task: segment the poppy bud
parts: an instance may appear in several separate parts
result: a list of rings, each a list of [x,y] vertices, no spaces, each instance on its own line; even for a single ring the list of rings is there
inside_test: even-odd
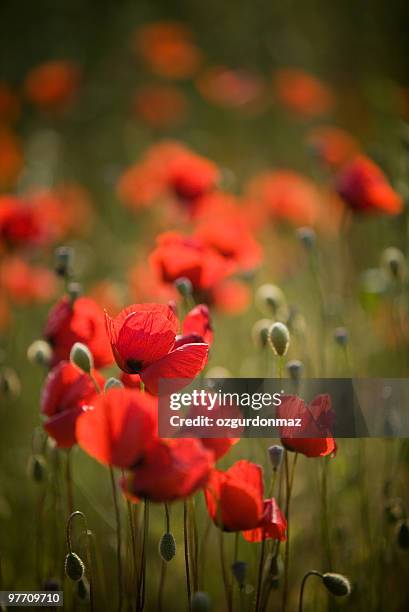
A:
[[[285,309],[286,302],[284,294],[279,287],[271,284],[264,284],[257,289],[255,296],[255,302],[261,312],[277,317],[279,311]]]
[[[163,534],[159,543],[159,552],[162,559],[167,562],[171,561],[176,554],[176,543],[173,534],[169,532]]]
[[[71,304],[73,304],[77,298],[81,295],[82,291],[82,287],[80,283],[76,282],[70,282],[67,287],[67,291]]]
[[[233,563],[231,568],[233,574],[241,590],[244,588],[247,574],[247,563],[243,561],[238,560]]]
[[[330,593],[335,596],[348,596],[351,592],[351,586],[349,580],[344,576],[340,574],[334,573],[325,573],[322,577],[323,582],[325,586]]]
[[[46,469],[46,464],[44,458],[40,455],[33,455],[29,457],[28,468],[28,473],[29,477],[36,482],[43,482]]]
[[[50,346],[46,341],[42,340],[36,340],[28,347],[27,352],[27,357],[30,363],[42,366],[48,367],[50,364],[52,356],[52,350]]]
[[[403,504],[399,497],[394,499],[390,500],[385,504],[385,511],[387,519],[391,523],[395,523],[398,521],[403,519],[405,514]]]
[[[63,246],[56,249],[55,254],[55,261],[54,265],[55,273],[59,276],[66,278],[70,277],[72,272],[73,249],[69,247]]]
[[[284,448],[282,446],[278,445],[273,445],[268,448],[268,450],[269,458],[274,471],[278,470],[282,462],[284,452]]]
[[[348,335],[348,330],[344,327],[339,327],[334,330],[334,337],[335,341],[339,346],[344,347],[348,344],[349,334]]]
[[[83,577],[85,568],[84,564],[80,557],[76,553],[70,552],[66,555],[64,564],[65,572],[66,576],[73,581],[77,582]]]
[[[401,280],[405,277],[406,271],[406,263],[404,254],[398,249],[394,247],[389,247],[383,251],[382,255],[381,260],[383,267],[388,275],[394,280]]]
[[[200,591],[198,591],[192,594],[191,601],[191,612],[209,612],[211,608],[211,604],[210,599],[207,593]]]
[[[81,578],[77,583],[77,594],[79,598],[83,601],[89,601],[90,597],[90,591],[89,584],[86,578]]]
[[[252,338],[254,343],[257,348],[261,349],[266,347],[268,342],[268,331],[272,324],[272,321],[268,319],[261,319],[256,322],[253,326],[251,334],[252,334]]]
[[[124,388],[124,387],[123,383],[119,380],[113,377],[110,377],[106,382],[104,388],[104,392],[105,392],[112,388],[120,388],[120,389]]]
[[[298,360],[292,360],[288,362],[287,361],[286,367],[290,377],[292,381],[297,382],[299,382],[302,376],[304,366],[302,362]]]
[[[297,229],[297,236],[299,240],[304,246],[308,250],[312,249],[315,244],[316,240],[316,234],[313,228],[307,227],[302,227]]]
[[[192,289],[193,291],[191,280],[185,277],[181,277],[177,279],[176,279],[174,283],[174,285],[176,289],[182,297],[186,298],[191,296],[192,294]]]
[[[398,545],[401,549],[405,549],[405,550],[409,548],[409,521],[402,521],[399,526],[398,528],[397,535],[397,541]]]
[[[17,374],[13,369],[9,368],[3,368],[0,372],[0,395],[8,396],[12,398],[15,398],[19,396],[21,389],[21,384],[19,378]]]
[[[72,364],[76,365],[79,369],[88,374],[90,374],[94,366],[93,357],[89,349],[84,343],[76,342],[72,347],[70,353],[70,360]]]
[[[268,334],[268,339],[271,346],[275,354],[281,357],[287,353],[289,347],[290,337],[288,329],[286,325],[280,322],[275,322],[270,328]]]

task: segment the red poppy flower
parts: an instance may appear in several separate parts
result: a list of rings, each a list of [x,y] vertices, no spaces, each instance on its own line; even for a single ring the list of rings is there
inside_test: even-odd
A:
[[[343,129],[331,126],[321,126],[310,131],[307,140],[309,145],[316,156],[325,164],[332,168],[338,168],[344,164],[356,154],[359,148],[358,144],[350,134]]]
[[[44,336],[49,342],[53,349],[53,356],[52,365],[56,365],[60,361],[69,358],[70,350],[75,342],[80,342],[86,344],[93,355],[95,367],[99,368],[109,365],[113,362],[113,357],[105,326],[104,313],[95,301],[86,297],[81,297],[71,303],[68,297],[62,297],[50,312],[44,330]]]
[[[209,308],[203,304],[199,304],[188,313],[183,321],[183,327],[182,325],[183,335],[176,341],[186,343],[186,340],[190,338],[192,341],[195,337],[197,341],[202,341],[211,346],[213,339],[213,330],[210,318]]]
[[[252,296],[251,291],[248,285],[241,281],[232,279],[227,279],[227,280],[215,286],[212,292],[211,301],[217,308],[221,312],[232,315],[241,313],[249,307]]]
[[[292,68],[277,70],[274,78],[277,97],[285,107],[303,117],[312,117],[322,115],[328,113],[332,108],[334,104],[333,94],[329,87],[321,81],[312,75],[298,69]]]
[[[310,180],[295,172],[287,170],[267,172],[255,176],[248,184],[246,190],[247,204],[250,208],[250,214],[255,208],[255,215],[260,224],[263,210],[266,218],[271,217],[278,220],[286,221],[294,225],[313,225],[318,218],[321,204],[320,195],[314,183]]]
[[[0,188],[5,189],[9,188],[14,185],[20,174],[23,168],[24,159],[22,145],[20,140],[14,132],[5,127],[0,127]]]
[[[357,156],[341,171],[336,180],[336,189],[338,193],[354,211],[362,213],[374,213],[378,212],[393,215],[399,214],[403,208],[403,202],[402,198],[391,186],[381,169],[371,160],[364,156]]]
[[[196,81],[197,88],[203,97],[212,103],[227,108],[232,108],[245,109],[254,112],[259,109],[265,90],[265,85],[258,75],[242,69],[235,70],[222,66],[216,66],[206,70]]]
[[[133,103],[133,109],[135,116],[153,128],[160,128],[172,126],[180,124],[186,118],[188,104],[186,98],[181,89],[171,85],[159,84],[161,85],[148,85],[141,88],[136,92]]]
[[[263,517],[264,510],[263,493],[263,479],[261,466],[257,465],[246,460],[240,460],[225,472],[213,470],[205,490],[205,497],[208,512],[214,523],[225,531],[236,531],[249,530],[258,527]]]
[[[205,486],[213,465],[213,453],[205,449],[199,441],[194,439],[158,439],[145,453],[142,460],[127,476],[122,483],[125,494],[129,493],[132,497],[146,498],[155,502],[167,502],[186,498]]]
[[[76,432],[78,443],[88,454],[104,464],[124,468],[129,468],[140,461],[157,435],[157,401],[151,396],[136,390],[112,388],[96,398],[92,407],[81,414],[77,421]]]
[[[239,442],[240,438],[229,438],[199,438],[204,447],[213,452],[215,461],[217,461],[225,455],[231,448],[233,446]]]
[[[97,393],[94,384],[89,375],[84,373],[69,362],[63,360],[49,373],[44,385],[41,398],[41,411],[47,418],[44,424],[46,431],[56,442],[59,447],[68,448],[72,446],[77,442],[75,428],[77,419],[87,405],[91,404],[95,399]],[[93,375],[100,386],[104,386],[104,378],[94,370]]]
[[[56,281],[55,276],[49,269],[39,266],[33,266],[28,264],[21,258],[15,256],[6,258],[0,263],[0,288],[3,288],[13,302],[22,304],[26,304],[39,302],[40,303],[49,301],[55,294],[56,290]]]
[[[172,79],[183,79],[192,76],[197,70],[201,60],[201,53],[194,41],[193,34],[183,23],[168,21],[147,24],[138,29],[135,34],[135,49],[152,71],[160,76]]]
[[[131,306],[125,309],[113,320],[106,314],[106,326],[115,359],[119,367],[124,371],[130,374],[139,374],[147,389],[152,393],[157,394],[159,379],[193,379],[203,368],[206,362],[208,353],[208,345],[203,342],[194,342],[175,347],[175,343],[178,326],[178,320],[171,308],[167,305],[155,304],[140,304]]]
[[[167,181],[169,189],[184,202],[190,203],[215,188],[220,177],[219,171],[217,167],[213,162],[186,149],[171,159],[167,171]]]
[[[234,272],[235,265],[220,255],[215,250],[205,246],[202,242],[196,239],[182,236],[176,232],[167,232],[159,236],[157,240],[158,246],[150,255],[149,262],[158,279],[165,283],[172,283],[182,277],[189,278],[195,292],[205,292]]]
[[[0,197],[0,240],[4,242],[7,246],[15,247],[38,244],[43,240],[45,232],[44,225],[36,211],[19,198],[12,196],[5,195]]]
[[[26,77],[25,86],[26,97],[34,104],[40,108],[46,110],[62,110],[71,102],[79,86],[80,76],[80,70],[73,62],[63,60],[59,61],[52,61],[46,62],[32,69]]]
[[[272,539],[282,541],[286,540],[287,521],[274,498],[264,500],[264,511],[262,519],[259,526],[257,528],[243,532],[243,537],[250,542],[260,542],[266,539]]]
[[[334,415],[331,406],[331,400],[329,394],[323,394],[317,396],[310,404],[306,404],[302,399],[297,396],[286,396],[277,410],[277,414],[278,418],[294,419],[300,418],[302,425],[294,435],[294,427],[280,427],[279,430],[282,443],[288,450],[301,453],[309,457],[315,457],[331,455],[336,452],[336,443],[332,435],[331,428],[333,423]]]

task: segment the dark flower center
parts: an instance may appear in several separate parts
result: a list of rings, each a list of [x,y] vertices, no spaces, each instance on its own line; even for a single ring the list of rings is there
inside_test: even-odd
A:
[[[126,365],[129,370],[132,374],[139,374],[141,371],[143,366],[143,362],[139,360],[130,359],[126,361]]]

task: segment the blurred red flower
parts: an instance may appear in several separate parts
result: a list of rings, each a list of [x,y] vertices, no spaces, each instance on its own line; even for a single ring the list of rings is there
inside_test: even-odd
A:
[[[75,427],[77,419],[84,409],[94,401],[97,393],[95,386],[89,375],[84,373],[68,361],[61,361],[48,375],[43,387],[41,398],[41,412],[46,418],[44,425],[47,432],[56,442],[58,447],[69,448],[77,442]],[[97,371],[93,371],[93,376],[102,389],[105,380]]]
[[[233,108],[244,109],[254,113],[263,108],[263,97],[265,93],[265,85],[260,76],[256,74],[243,69],[230,69],[224,66],[214,66],[206,70],[197,78],[196,83],[197,89],[204,98],[214,104],[228,108]]]
[[[23,152],[20,140],[11,130],[4,127],[0,127],[0,188],[4,189],[14,185],[20,174],[23,168],[24,161]]]
[[[287,522],[285,517],[274,498],[264,500],[264,511],[260,526],[247,531],[243,531],[243,535],[246,540],[253,543],[262,541],[266,539],[272,539],[280,541],[286,541]]]
[[[3,123],[9,124],[13,123],[19,118],[21,110],[21,106],[18,95],[14,90],[8,83],[1,81],[0,84],[0,122]]]
[[[80,415],[76,424],[76,434],[79,446],[91,456],[104,464],[121,468],[130,468],[139,462],[145,455],[157,434],[157,401],[150,395],[136,390],[113,388],[96,397],[92,406]]]
[[[75,342],[80,342],[86,344],[93,355],[95,367],[100,368],[114,363],[110,344],[106,333],[104,315],[103,311],[95,301],[87,297],[80,297],[72,303],[66,295],[57,302],[50,312],[44,330],[44,337],[51,344],[53,351],[52,365],[56,365],[60,361],[69,358],[70,350]]]
[[[374,213],[378,212],[393,215],[399,214],[403,209],[403,199],[391,186],[381,169],[370,159],[362,155],[358,155],[344,168],[340,172],[336,180],[336,190],[353,211],[360,213]]]
[[[4,195],[0,197],[0,241],[10,247],[20,247],[38,244],[44,240],[46,233],[45,231],[44,220],[41,220],[35,209],[20,198],[10,195]]]
[[[307,404],[298,396],[286,396],[279,407],[277,407],[277,418],[295,419],[300,418],[302,425],[294,434],[294,427],[279,427],[279,432],[282,443],[288,450],[301,453],[308,457],[315,457],[331,455],[336,452],[336,443],[331,431],[334,418],[334,413],[331,407],[331,400],[329,394],[323,394],[317,396],[313,401]]]
[[[311,130],[308,134],[307,141],[313,152],[322,162],[332,168],[338,168],[344,164],[354,156],[360,148],[355,140],[348,132],[340,128],[332,126],[321,126]]]
[[[69,60],[55,60],[46,62],[32,69],[26,77],[24,87],[27,98],[40,109],[48,111],[57,111],[64,110],[72,101],[78,89],[80,81],[80,69],[75,63]]]
[[[158,75],[172,79],[182,79],[190,77],[197,71],[201,61],[201,53],[194,41],[192,32],[182,23],[170,21],[160,21],[144,25],[135,32],[134,41],[135,50],[142,58],[150,69]]]
[[[295,172],[287,170],[279,170],[262,173],[253,177],[246,186],[246,193],[249,223],[253,222],[251,216],[256,220],[258,225],[262,225],[264,221],[270,217],[274,219],[287,221],[294,225],[313,225],[318,218],[321,204],[319,191],[313,182],[307,178]]]
[[[213,330],[211,322],[209,310],[207,306],[203,304],[199,304],[190,311],[188,313],[183,321],[182,327],[183,335],[178,339],[195,338],[193,337],[199,338],[211,347],[213,340]]]
[[[225,472],[213,469],[205,490],[205,498],[208,512],[214,523],[225,531],[240,531],[253,529],[259,526],[264,514],[263,487],[262,467],[246,460],[240,460]]]
[[[0,261],[0,286],[6,293],[12,301],[21,304],[29,304],[35,302],[46,302],[50,300],[54,297],[57,286],[55,275],[51,271],[44,267],[36,265],[34,266],[29,264],[17,256],[8,257]]]
[[[314,76],[302,70],[294,68],[279,69],[274,76],[274,82],[276,95],[279,101],[289,110],[303,117],[309,118],[326,114],[331,111],[334,105],[334,97],[330,88],[325,84]]]
[[[145,498],[155,502],[168,502],[188,497],[205,486],[213,466],[213,452],[204,448],[199,440],[185,438],[187,439],[158,439],[145,453],[142,460],[122,481],[122,485],[125,495],[135,498]]]
[[[106,313],[106,325],[114,356],[119,367],[129,374],[139,374],[148,391],[154,394],[158,393],[158,384],[160,379],[192,379],[202,370],[206,363],[208,352],[208,345],[203,342],[186,343],[179,346],[175,344],[179,323],[177,318],[169,306],[158,304],[136,304],[125,309],[113,320]]]
[[[157,129],[164,128],[180,124],[186,118],[188,107],[187,99],[182,90],[172,85],[162,84],[151,84],[140,88],[136,93],[133,100],[133,112],[135,116],[148,125]]]

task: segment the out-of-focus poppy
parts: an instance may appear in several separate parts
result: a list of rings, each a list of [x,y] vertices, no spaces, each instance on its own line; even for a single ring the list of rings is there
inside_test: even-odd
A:
[[[125,494],[132,497],[145,498],[155,502],[168,502],[188,497],[205,486],[214,464],[212,451],[206,449],[198,440],[185,438],[187,439],[158,439],[145,453],[141,462],[123,479],[122,484]]]
[[[155,74],[172,79],[184,79],[192,76],[197,70],[201,62],[201,53],[194,41],[193,34],[184,24],[170,21],[162,21],[144,25],[135,32],[134,45],[136,51],[142,58],[146,64]]]
[[[74,183],[67,183],[58,185],[52,189],[37,189],[26,194],[27,198],[38,214],[43,219],[47,227],[48,234],[53,241],[58,241],[70,236],[84,236],[89,230],[93,221],[93,209],[89,194],[82,186]]]
[[[311,180],[295,172],[287,170],[278,170],[259,174],[249,181],[246,188],[246,195],[251,214],[254,206],[260,208],[256,216],[261,222],[264,211],[265,218],[270,216],[274,219],[287,221],[294,225],[313,225],[319,215],[320,205],[320,198],[319,191]]]
[[[22,170],[24,161],[22,147],[19,139],[12,131],[4,127],[0,127],[0,189],[8,188],[15,183]]]
[[[20,116],[21,107],[19,99],[17,94],[14,90],[8,83],[1,81],[0,84],[0,122],[8,124],[14,123]]]
[[[158,304],[136,304],[125,309],[113,320],[106,314],[107,333],[109,337],[116,362],[121,369],[129,374],[139,374],[147,389],[155,395],[158,391],[158,384],[160,379],[192,379],[202,370],[206,363],[208,352],[208,345],[203,342],[193,342],[174,347],[179,324],[178,320],[169,306]]]
[[[126,387],[140,390],[141,388],[141,381],[142,383],[140,376],[137,374],[129,374],[127,373],[122,371],[120,376],[120,380],[123,384]]]
[[[7,294],[12,301],[21,304],[29,304],[35,302],[46,302],[50,300],[54,297],[56,290],[56,280],[54,274],[49,270],[41,266],[29,264],[19,257],[15,256],[6,258],[0,262],[0,286]]]
[[[234,438],[224,437],[222,438],[200,438],[201,443],[208,449],[214,453],[214,458],[216,462],[227,453],[235,444],[239,442],[240,438]]]
[[[88,292],[89,296],[105,310],[108,311],[114,315],[118,314],[122,308],[122,288],[109,281],[100,281],[93,285]]]
[[[187,206],[193,211],[198,199],[216,187],[220,177],[220,172],[216,165],[206,158],[194,153],[180,143],[169,141],[165,141],[150,148],[141,160],[126,170],[120,178],[117,189],[119,198],[128,206],[133,209],[149,206],[163,198],[175,199]]]
[[[233,262],[229,261],[214,250],[205,246],[200,240],[190,237],[186,237],[176,232],[167,232],[158,236],[156,249],[150,255],[149,262],[158,279],[165,283],[172,283],[183,276],[191,281],[194,291],[200,293],[209,290],[232,273],[236,268]]]
[[[264,500],[264,511],[260,526],[254,529],[246,531],[243,531],[243,537],[248,541],[253,543],[262,541],[266,539],[272,539],[280,541],[286,541],[287,522],[285,517],[274,498]]]
[[[313,401],[307,404],[298,396],[286,396],[279,407],[277,407],[277,417],[288,419],[301,419],[302,426],[294,434],[295,428],[290,426],[284,426],[279,428],[279,432],[282,443],[288,450],[301,453],[308,457],[315,457],[331,455],[336,452],[336,443],[331,431],[332,423],[333,425],[334,414],[331,408],[331,401],[330,396],[326,394],[322,394],[317,396]]]
[[[227,279],[213,288],[212,293],[212,303],[216,306],[218,310],[226,314],[239,314],[245,311],[249,306],[251,302],[252,296],[250,288],[248,285],[241,281],[233,279]]]
[[[336,191],[350,207],[354,211],[360,213],[383,213],[393,215],[399,214],[403,209],[403,199],[393,188],[380,168],[370,159],[362,155],[358,155],[340,171],[336,179]]]
[[[224,66],[217,66],[206,69],[197,79],[196,84],[197,88],[201,95],[207,100],[216,105],[228,108],[244,109],[252,113],[254,113],[263,108],[263,99],[265,92],[265,86],[261,78],[256,74],[243,69],[230,69]]]
[[[34,208],[18,197],[9,195],[0,196],[0,242],[3,242],[6,246],[15,247],[20,247],[38,244],[44,240],[46,233],[46,229],[44,223],[34,209]]]
[[[25,81],[24,87],[27,98],[41,110],[52,111],[57,111],[64,110],[72,101],[78,89],[80,81],[80,69],[75,63],[69,60],[56,60],[46,62],[32,69],[28,74]]]
[[[334,105],[334,99],[333,94],[330,88],[316,77],[299,69],[294,68],[280,69],[275,73],[274,78],[275,92],[278,99],[283,106],[302,117],[310,118],[326,114],[331,111]]]
[[[136,117],[151,127],[158,129],[178,125],[186,118],[188,107],[187,99],[182,90],[172,85],[160,84],[154,85],[147,85],[139,89],[134,96],[133,105],[133,111]]]
[[[188,337],[195,336],[200,338],[210,346],[213,340],[213,330],[210,318],[209,308],[203,304],[199,304],[189,312],[184,319],[182,327],[183,335],[182,337]]]
[[[136,390],[112,388],[95,398],[92,406],[79,417],[76,424],[76,434],[79,445],[91,456],[104,464],[124,468],[130,468],[139,462],[152,444],[157,434],[157,401],[151,396]]]
[[[264,490],[262,467],[246,460],[240,460],[225,472],[213,469],[205,490],[205,496],[208,513],[216,525],[225,531],[240,531],[253,529],[258,527],[263,518],[264,511],[263,488]]]
[[[177,290],[172,285],[164,284],[157,275],[153,275],[151,270],[146,265],[141,263],[130,268],[129,275],[129,289],[131,297],[137,302],[152,301],[163,303],[167,303],[171,300],[175,301],[179,298]]]
[[[71,363],[63,360],[49,373],[43,387],[41,398],[41,412],[46,418],[44,425],[47,432],[56,442],[59,447],[68,448],[73,446],[77,442],[75,427],[77,419],[83,411],[85,406],[92,404],[95,399],[97,392],[94,384],[89,375],[84,373]],[[97,371],[93,371],[93,376],[102,389],[105,380]]]
[[[50,311],[44,330],[44,336],[49,342],[53,349],[52,365],[56,365],[59,361],[68,359],[72,347],[75,342],[80,342],[86,344],[93,355],[95,367],[100,368],[112,364],[113,360],[112,351],[106,332],[104,314],[102,310],[95,301],[87,297],[81,297],[72,302],[64,295]]]
[[[360,148],[355,140],[348,132],[340,128],[332,126],[321,126],[311,130],[308,134],[307,138],[307,142],[318,159],[331,168],[338,168],[344,164],[354,156]]]

